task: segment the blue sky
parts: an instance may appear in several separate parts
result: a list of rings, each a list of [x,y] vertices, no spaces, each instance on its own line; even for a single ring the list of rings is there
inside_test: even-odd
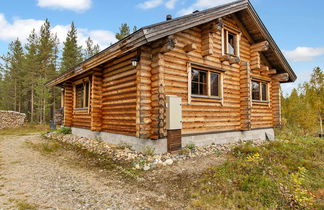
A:
[[[24,42],[30,31],[34,28],[38,29],[46,17],[52,24],[52,30],[56,33],[61,42],[63,42],[70,23],[74,21],[79,31],[79,40],[80,44],[84,43],[85,39],[89,36],[103,48],[116,41],[114,35],[118,30],[121,23],[128,23],[131,27],[135,25],[140,27],[165,20],[165,14],[170,14],[175,17],[189,13],[196,9],[200,10],[221,4],[230,2],[233,0],[122,0],[17,0],[1,1],[0,14],[0,54],[4,54],[7,50],[8,43],[18,37]],[[317,65],[324,69],[324,43],[323,39],[324,35],[324,15],[323,11],[324,5],[324,1],[320,0],[313,0],[309,1],[301,0],[250,0],[280,48],[284,53],[292,67],[296,72],[298,79],[295,83],[285,84],[282,87],[285,94],[289,93],[292,88],[296,87],[301,83],[309,79],[313,68]]]

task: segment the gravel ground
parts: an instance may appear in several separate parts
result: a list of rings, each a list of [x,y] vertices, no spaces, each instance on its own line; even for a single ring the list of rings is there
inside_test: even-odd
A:
[[[207,168],[219,164],[223,162],[223,157],[215,155],[206,156],[180,162],[167,167],[163,167],[150,171],[142,172],[142,175],[136,180],[131,181],[124,178],[117,171],[110,171],[97,167],[92,166],[78,154],[74,151],[61,149],[53,154],[44,154],[32,148],[30,144],[40,144],[45,141],[38,133],[25,136],[0,136],[0,209],[19,209],[19,207],[34,206],[38,209],[186,209],[190,209],[188,195],[190,188]]]
[[[114,177],[108,178],[100,175],[100,171],[98,171],[71,165],[71,161],[66,161],[67,157],[61,156],[57,158],[50,157],[33,150],[26,145],[25,141],[37,142],[42,140],[38,135],[31,135],[29,136],[14,136],[0,137],[0,158],[0,209],[8,209],[12,208],[20,202],[35,206],[39,209],[138,209],[150,206],[145,200],[155,197],[159,197],[152,192],[131,188],[126,183],[119,179]]]

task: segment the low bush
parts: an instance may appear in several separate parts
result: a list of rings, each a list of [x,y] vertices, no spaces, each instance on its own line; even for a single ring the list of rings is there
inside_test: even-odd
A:
[[[65,135],[73,133],[72,132],[71,128],[67,127],[60,127],[62,128],[58,129],[58,133],[64,134]]]

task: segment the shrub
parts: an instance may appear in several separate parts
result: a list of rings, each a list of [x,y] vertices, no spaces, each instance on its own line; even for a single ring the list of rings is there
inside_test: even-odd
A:
[[[65,135],[73,133],[72,132],[71,128],[65,127],[61,127],[58,131],[58,133],[64,134]]]
[[[155,148],[154,148],[150,146],[146,146],[144,147],[142,152],[144,152],[142,153],[149,156],[153,156],[155,153]]]
[[[192,143],[188,144],[187,143],[186,148],[187,148],[191,150],[192,150],[196,148],[196,145]]]

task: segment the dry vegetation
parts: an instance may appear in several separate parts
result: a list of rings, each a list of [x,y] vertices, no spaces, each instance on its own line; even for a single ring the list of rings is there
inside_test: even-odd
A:
[[[285,132],[278,135],[286,141],[277,141],[261,146],[255,146],[249,143],[238,146],[230,154],[222,155],[216,154],[210,158],[214,161],[201,167],[202,159],[198,165],[197,160],[180,163],[174,166],[160,169],[149,172],[142,172],[135,170],[129,165],[121,165],[111,161],[110,157],[99,156],[77,148],[56,142],[45,142],[33,146],[40,152],[53,154],[60,147],[65,149],[72,150],[78,154],[80,165],[92,168],[97,167],[106,170],[108,177],[112,170],[129,182],[135,187],[164,194],[182,207],[191,207],[203,209],[218,208],[241,208],[245,209],[254,208],[323,208],[324,190],[324,141],[318,138],[294,136],[290,133]],[[152,199],[151,206],[163,205]]]

